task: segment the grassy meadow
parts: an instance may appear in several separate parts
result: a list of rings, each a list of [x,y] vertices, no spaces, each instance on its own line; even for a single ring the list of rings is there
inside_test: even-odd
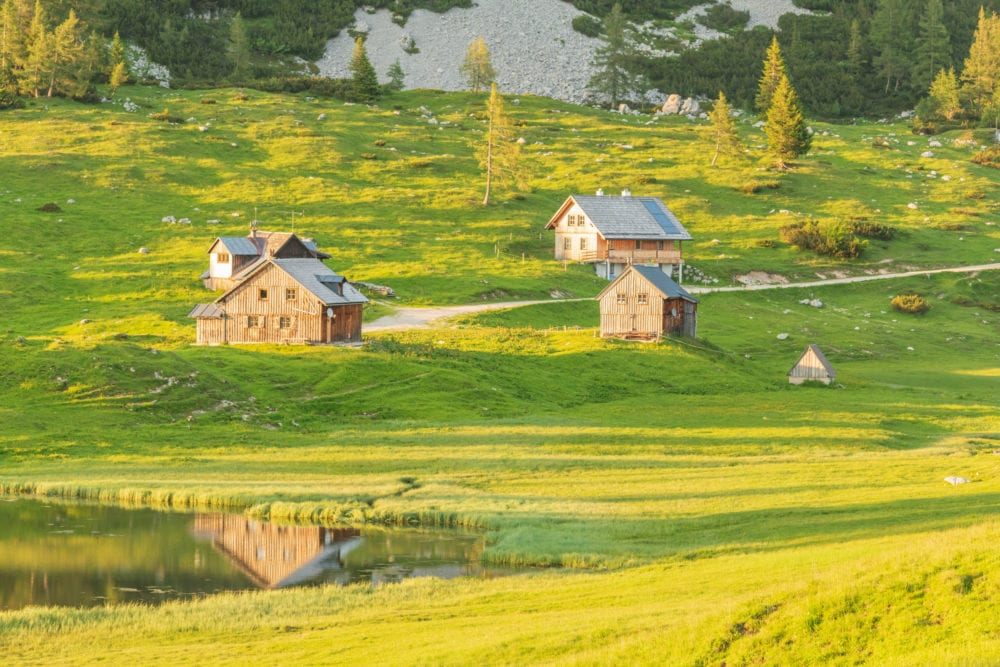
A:
[[[281,520],[470,526],[487,534],[486,561],[532,567],[533,574],[493,580],[412,580],[396,585],[232,594],[158,607],[0,611],[0,652],[8,663],[244,664],[252,659],[307,664],[342,658],[362,663],[989,664],[999,651],[1000,417],[1000,271],[925,275],[852,284],[701,295],[698,338],[639,345],[599,339],[596,301],[563,301],[455,318],[433,329],[368,334],[363,348],[195,347],[190,307],[213,298],[197,281],[216,235],[243,235],[255,216],[264,230],[295,229],[334,256],[327,264],[352,279],[390,285],[400,297],[373,306],[367,319],[401,306],[594,296],[604,284],[586,267],[555,262],[544,225],[568,194],[621,191],[662,196],[695,237],[683,250],[696,286],[726,286],[753,270],[800,280],[1000,262],[996,174],[969,159],[990,134],[967,130],[932,138],[912,136],[904,123],[816,124],[813,151],[788,172],[775,172],[761,159],[762,131],[740,122],[750,157],[711,168],[706,124],[676,117],[624,116],[529,96],[506,100],[521,133],[531,189],[485,207],[472,146],[483,129],[483,96],[422,90],[393,95],[374,107],[238,90],[175,91],[129,86],[122,91],[139,109],[44,100],[0,116],[0,490],[180,509],[223,507]],[[841,261],[795,250],[778,239],[781,226],[812,219],[825,223],[867,220],[895,226],[895,239],[870,242],[861,259]],[[789,387],[785,374],[808,343],[818,343],[839,373],[834,387]],[[905,292],[923,295],[932,308],[920,316],[893,311],[890,299]],[[955,488],[942,481],[951,474],[973,480]],[[165,109],[183,124],[150,118]]]

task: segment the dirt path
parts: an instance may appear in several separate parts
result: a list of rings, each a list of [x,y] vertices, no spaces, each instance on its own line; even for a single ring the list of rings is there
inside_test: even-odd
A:
[[[365,332],[427,328],[434,322],[441,319],[458,315],[490,311],[557,301],[557,299],[544,300],[486,303],[452,306],[400,308],[396,312],[364,325]],[[1000,263],[971,266],[858,276],[793,283],[758,284],[746,286],[718,287],[684,287],[691,294],[702,294],[716,292],[749,291],[810,287],[862,282],[941,273],[968,273],[986,270],[1000,270]]]

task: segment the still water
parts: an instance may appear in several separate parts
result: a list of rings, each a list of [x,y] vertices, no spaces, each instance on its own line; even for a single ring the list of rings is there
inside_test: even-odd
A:
[[[169,599],[199,597],[223,591],[269,589],[303,585],[395,582],[407,577],[491,576],[504,573],[499,569],[485,568],[478,562],[484,544],[481,536],[459,532],[340,528],[275,525],[232,514],[186,514],[0,496],[0,609],[17,609],[31,605],[90,606],[131,602],[156,603]]]

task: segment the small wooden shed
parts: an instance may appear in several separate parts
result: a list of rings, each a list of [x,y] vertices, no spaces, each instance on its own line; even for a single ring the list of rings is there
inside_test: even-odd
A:
[[[829,386],[836,377],[836,373],[824,354],[816,344],[810,344],[802,354],[788,374],[790,384],[801,384],[808,381],[821,382]]]
[[[653,265],[630,265],[596,297],[600,304],[601,336],[641,340],[655,340],[666,334],[680,334],[693,337],[697,335],[697,305],[699,301],[677,284],[660,267]]]

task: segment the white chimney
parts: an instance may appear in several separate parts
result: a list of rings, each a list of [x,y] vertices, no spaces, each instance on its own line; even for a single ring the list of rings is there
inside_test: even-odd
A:
[[[598,189],[596,192],[596,196],[603,196],[604,194],[603,189]]]
[[[622,190],[622,197],[629,197],[632,195],[631,194],[630,190],[626,188]]]

